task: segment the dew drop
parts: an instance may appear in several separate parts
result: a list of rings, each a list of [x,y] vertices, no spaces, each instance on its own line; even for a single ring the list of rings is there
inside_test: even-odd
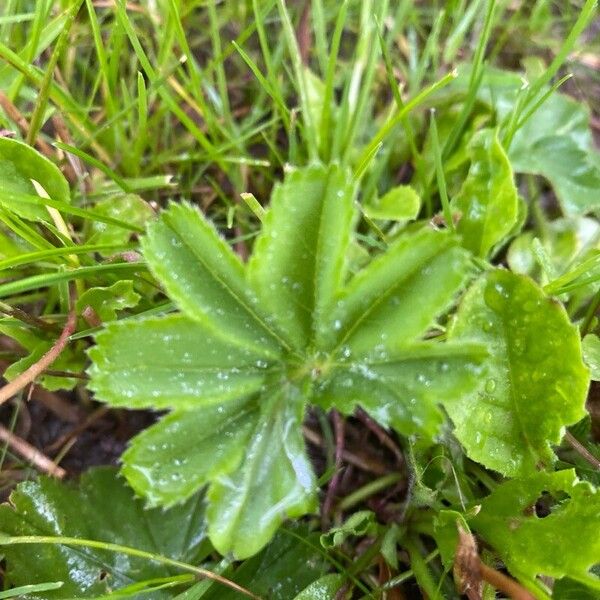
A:
[[[497,383],[495,379],[491,378],[486,381],[485,386],[485,391],[490,394],[494,392],[496,388]]]

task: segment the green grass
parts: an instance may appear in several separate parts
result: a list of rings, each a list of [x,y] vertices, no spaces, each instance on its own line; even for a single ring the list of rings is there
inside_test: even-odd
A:
[[[412,0],[311,0],[304,35],[299,35],[305,3],[280,0],[160,0],[145,2],[77,0],[5,0],[0,7],[0,129],[45,152],[69,180],[72,202],[46,198],[2,184],[12,176],[0,163],[0,297],[7,305],[53,323],[69,312],[70,297],[129,278],[141,301],[119,313],[120,319],[172,311],[140,255],[139,237],[148,222],[171,201],[190,201],[202,210],[244,259],[249,255],[274,186],[288,169],[318,162],[339,162],[359,185],[358,208],[367,206],[400,184],[412,186],[421,199],[420,218],[455,230],[452,203],[469,168],[469,140],[482,127],[497,126],[503,147],[508,152],[516,136],[559,89],[585,104],[598,131],[600,76],[596,65],[600,50],[595,1],[456,0],[416,2]],[[555,229],[562,227],[560,204],[543,178],[530,174],[518,176],[519,192],[529,209],[524,218],[530,274],[565,303],[570,317],[587,333],[597,331],[598,239],[577,250],[557,273],[553,261],[562,250]],[[394,575],[404,582],[414,576],[430,598],[441,584],[448,595],[452,586],[432,548],[413,535],[405,546],[411,571]],[[370,218],[360,209],[353,263],[361,267],[370,256],[384,250],[403,225]],[[502,116],[485,106],[484,74],[489,66],[520,72],[524,86]],[[76,353],[60,370],[80,372],[97,326],[79,316]],[[496,482],[483,468],[469,463],[454,477],[457,486],[480,489]],[[18,326],[41,344],[52,342],[44,329],[22,318]],[[28,464],[3,446],[0,463],[30,473]],[[334,431],[325,429],[323,445],[329,467],[334,465]],[[494,257],[495,264],[511,265],[517,250],[507,244]],[[347,505],[358,506],[372,482],[366,481],[346,497]],[[365,590],[378,589],[372,577],[346,567]],[[23,358],[23,351],[10,344],[2,350],[9,366]],[[17,425],[18,409],[3,416],[13,430]],[[28,211],[53,209],[47,216],[30,218]],[[489,269],[488,263],[475,259],[476,269]],[[87,398],[83,383],[74,391]],[[320,425],[331,426],[322,414]],[[584,442],[593,447],[591,433]]]

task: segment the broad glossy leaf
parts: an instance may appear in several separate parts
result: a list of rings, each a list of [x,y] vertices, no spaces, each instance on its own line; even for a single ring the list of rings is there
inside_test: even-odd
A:
[[[154,274],[164,286],[168,294],[186,314],[236,343],[276,357],[281,347],[259,309],[257,299],[246,283],[243,265],[227,244],[197,210],[187,204],[173,204],[163,212],[158,220],[150,225],[142,244],[144,256]]]
[[[232,553],[238,559],[247,558],[265,546],[285,518],[303,515],[313,509],[316,485],[312,468],[305,451],[301,428],[304,413],[305,401],[300,391],[291,384],[278,382],[263,394],[259,401],[261,412],[254,428],[243,459],[238,469],[229,474],[218,476],[209,489],[207,515],[211,541],[222,554]]]
[[[317,388],[315,401],[327,409],[336,408],[345,414],[352,414],[357,406],[361,407],[382,425],[391,427],[405,435],[420,434],[431,440],[438,432],[444,418],[438,407],[445,402],[471,393],[478,388],[484,371],[485,347],[476,343],[450,343],[422,342],[390,355],[383,352],[379,360],[353,361],[350,356],[345,363],[339,363],[331,376]]]
[[[303,349],[315,338],[328,314],[334,297],[343,281],[345,256],[350,241],[351,223],[353,215],[353,188],[345,171],[336,165],[328,167],[314,166],[287,174],[283,183],[274,189],[269,210],[249,264],[249,279],[258,292],[261,306],[273,315],[278,327],[296,349]]]
[[[421,199],[413,188],[407,185],[400,185],[391,189],[385,194],[364,207],[365,214],[372,219],[383,219],[404,222],[412,220],[418,216],[421,206]]]
[[[600,508],[600,493],[589,484],[577,480],[574,471],[568,470],[554,473],[538,473],[526,479],[517,479],[503,483],[488,497],[481,502],[481,510],[469,523],[498,553],[512,574],[522,580],[532,582],[539,574],[559,579],[565,577],[584,583],[600,592],[600,578],[588,572],[597,563],[600,556],[600,537],[598,531]],[[536,517],[534,505],[544,494],[546,499],[555,501],[546,517]]]
[[[63,536],[102,541],[127,546],[196,564],[212,549],[206,538],[202,500],[198,495],[183,504],[168,510],[145,510],[142,501],[138,500],[113,468],[99,468],[86,472],[78,486],[43,477],[36,481],[21,483],[11,495],[11,504],[0,505],[0,532],[9,535]],[[6,581],[13,585],[21,585],[61,580],[65,583],[61,589],[27,596],[33,598],[76,598],[94,597],[144,580],[178,574],[182,572],[145,559],[92,548],[45,544],[27,545],[3,545],[2,551],[7,561]],[[153,598],[170,598],[170,593],[157,593]]]
[[[596,334],[587,334],[582,341],[583,355],[586,363],[590,370],[592,379],[596,381],[600,381],[600,340]]]
[[[56,165],[38,152],[33,148],[22,142],[4,137],[0,137],[0,178],[2,182],[2,190],[38,195],[31,180],[36,180],[52,199],[70,203],[70,193],[68,183]],[[48,211],[43,207],[21,202],[4,202],[0,190],[0,203],[20,216],[26,219],[48,221],[50,217]]]
[[[133,290],[133,282],[130,280],[121,280],[110,286],[104,287],[97,287],[88,289],[78,298],[76,306],[79,313],[83,312],[88,307],[94,310],[96,314],[103,322],[115,320],[117,316],[117,311],[136,306],[140,300],[141,296]]]
[[[490,375],[481,391],[474,395],[464,395],[444,404],[456,427],[455,433],[471,458],[508,476],[522,475],[551,464],[555,459],[550,445],[559,443],[565,426],[575,423],[585,415],[584,407],[589,379],[588,372],[581,359],[581,346],[577,329],[571,324],[563,307],[543,294],[539,287],[527,278],[501,270],[495,270],[479,280],[465,296],[449,336],[454,341],[478,340],[490,349]]]
[[[183,409],[188,410],[249,396],[261,388],[269,366],[266,355],[239,345],[230,345],[228,340],[216,335],[202,323],[180,314],[166,316],[124,320],[111,323],[96,336],[96,345],[88,351],[93,363],[89,370],[91,378],[89,387],[102,400],[116,406]]]
[[[312,583],[293,599],[296,600],[328,600],[335,597],[336,593],[341,587],[344,581],[344,576],[337,574],[330,574],[322,577]]]
[[[245,399],[183,412],[173,412],[135,437],[122,457],[124,474],[135,491],[147,498],[150,505],[161,505],[168,506],[187,498],[218,475],[230,472],[236,468],[244,456],[250,435],[256,426],[259,415],[256,403]]]
[[[392,354],[398,349],[408,346],[434,323],[436,317],[450,307],[456,295],[470,275],[469,254],[459,247],[455,238],[445,232],[423,229],[417,233],[403,236],[391,245],[385,253],[376,258],[353,278],[339,296],[331,317],[328,330],[328,348],[334,348],[341,357],[357,359],[376,357],[379,361],[386,352]]]
[[[457,228],[465,246],[475,254],[485,258],[511,231],[517,220],[519,207],[517,192],[513,180],[513,174],[510,163],[498,139],[498,131],[491,129],[484,129],[477,133],[472,139],[469,145],[469,151],[471,162],[469,173],[453,203],[453,207],[462,213]]]

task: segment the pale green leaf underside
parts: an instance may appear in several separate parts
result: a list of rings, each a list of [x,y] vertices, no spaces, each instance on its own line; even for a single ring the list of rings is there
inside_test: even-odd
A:
[[[564,427],[583,419],[589,376],[581,357],[581,346],[577,330],[570,322],[563,307],[545,296],[538,286],[527,278],[497,269],[479,280],[465,296],[449,338],[457,343],[461,340],[480,340],[490,351],[490,378],[476,395],[459,396],[445,406],[456,427],[455,433],[471,458],[508,476],[522,475],[551,464],[555,458],[550,445],[560,441]]]
[[[262,231],[255,243],[253,254],[248,266],[250,281],[257,291],[262,305],[274,318],[279,329],[294,348],[302,350],[310,343],[326,316],[334,296],[342,283],[345,257],[349,242],[353,212],[353,191],[347,172],[335,165],[327,167],[317,165],[289,173],[282,184],[277,185],[272,194],[270,208],[264,221]]]
[[[234,342],[277,357],[281,348],[276,336],[259,310],[258,301],[247,284],[242,263],[216,231],[194,208],[186,204],[173,204],[163,212],[158,220],[150,225],[142,244],[144,256],[154,274],[164,286],[168,294],[184,313]]]
[[[457,240],[446,232],[423,229],[417,233],[402,237],[354,277],[338,298],[328,329],[329,348],[334,347],[345,357],[350,355],[355,358],[378,356],[386,352],[392,353],[419,338],[435,322],[435,318],[450,306],[455,296],[470,275],[468,253],[457,246]]]
[[[453,203],[453,207],[462,213],[456,229],[461,234],[464,246],[480,257],[486,257],[492,249],[510,233],[517,220],[518,214],[518,196],[513,180],[513,172],[509,161],[498,139],[498,130],[484,129],[475,135],[468,146],[471,162],[469,173]]]
[[[96,345],[88,351],[93,362],[89,370],[91,378],[89,387],[102,400],[114,406],[126,406],[132,408],[169,408],[189,410],[251,395],[260,389],[268,372],[278,367],[269,368],[265,355],[241,346],[230,345],[228,340],[217,336],[203,324],[180,314],[171,314],[166,316],[116,322],[110,324],[96,336]]]
[[[573,470],[551,473],[538,473],[528,478],[509,481],[496,488],[492,494],[481,502],[481,510],[471,523],[477,532],[498,552],[512,574],[523,580],[531,582],[540,575],[558,578],[569,577],[600,591],[600,578],[588,571],[600,559],[600,537],[598,531],[600,508],[600,493],[587,483],[578,481]],[[532,513],[532,507],[544,491],[559,499],[567,493],[568,497],[553,507],[550,514],[541,519]]]
[[[33,148],[22,142],[5,137],[0,137],[0,180],[2,180],[2,189],[0,193],[0,204],[24,218],[34,220],[50,221],[50,216],[47,210],[43,207],[12,200],[4,200],[2,190],[17,192],[34,195],[38,195],[30,180],[35,180],[44,188],[50,198],[70,204],[70,192],[68,183],[57,166]]]
[[[331,378],[317,388],[315,401],[327,409],[336,408],[345,414],[351,414],[359,405],[382,425],[391,427],[404,435],[418,434],[430,440],[435,437],[443,420],[443,416],[439,408],[447,400],[470,394],[479,386],[484,369],[485,350],[483,346],[475,343],[449,343],[423,342],[408,347],[392,356],[385,356],[380,360],[354,362],[350,359],[336,368]]]
[[[122,457],[124,474],[135,491],[146,497],[150,505],[168,506],[187,498],[218,475],[230,472],[237,467],[243,456],[251,433],[255,427],[259,415],[255,402],[245,399],[183,412],[173,412],[135,437]]]
[[[260,398],[261,413],[257,421],[246,449],[245,455],[238,469],[230,474],[218,476],[209,488],[207,513],[210,539],[216,548],[223,554],[231,552],[237,559],[243,559],[255,553],[265,545],[285,518],[300,516],[313,509],[316,484],[312,468],[305,451],[301,427],[304,414],[304,400],[299,391],[290,384],[276,384]]]

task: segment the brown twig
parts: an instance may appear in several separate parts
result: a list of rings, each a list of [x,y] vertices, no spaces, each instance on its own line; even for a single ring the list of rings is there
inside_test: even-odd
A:
[[[355,466],[363,471],[372,473],[378,475],[384,475],[388,473],[387,469],[380,463],[361,456],[347,450],[344,450],[342,455],[345,462]],[[305,426],[303,429],[304,436],[310,443],[321,448],[325,445],[321,436],[316,432]]]
[[[66,474],[65,470],[57,465],[36,448],[0,424],[0,440],[8,444],[13,450],[24,458],[39,470],[53,476],[60,478],[64,478]]]
[[[514,600],[537,600],[531,593],[515,580],[500,572],[488,566],[480,560],[479,568],[482,579]]]
[[[400,465],[404,465],[404,457],[401,451],[395,442],[384,429],[369,416],[368,413],[361,408],[356,411],[356,416],[379,440],[382,444],[390,450]]]
[[[310,20],[311,4],[310,0],[306,0],[303,9],[296,34],[299,51],[302,64],[308,65],[311,45],[311,33]]]
[[[595,469],[600,470],[600,460],[598,459],[585,448],[571,433],[567,431],[564,436],[569,445],[583,458],[592,465]]]
[[[70,336],[75,332],[76,326],[76,315],[74,303],[64,327],[59,337],[51,348],[35,363],[2,388],[0,390],[0,404],[5,402],[36,379],[40,375],[57,359],[68,343]]]
[[[459,538],[455,559],[454,573],[460,592],[467,595],[470,600],[481,600],[481,581],[486,582],[513,600],[535,600],[534,596],[517,581],[483,563],[478,554],[476,541],[474,536],[457,523]]]
[[[27,135],[29,128],[29,123],[19,110],[9,99],[4,92],[0,91],[0,105],[7,115],[19,128],[24,135]],[[35,144],[42,153],[49,158],[54,159],[54,153],[52,147],[39,137],[36,140]]]
[[[101,406],[90,414],[83,422],[79,424],[70,431],[61,436],[49,445],[45,447],[45,451],[49,452],[53,452],[64,446],[72,440],[73,440],[92,425],[96,421],[105,415],[110,409],[106,406]]]
[[[338,411],[334,410],[332,413],[334,427],[335,449],[335,472],[329,483],[323,504],[322,511],[323,528],[325,529],[329,514],[331,511],[338,487],[341,480],[345,434],[345,424],[344,420]]]

